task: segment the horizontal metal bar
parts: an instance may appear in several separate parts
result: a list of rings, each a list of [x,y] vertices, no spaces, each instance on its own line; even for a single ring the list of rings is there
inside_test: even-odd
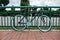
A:
[[[0,8],[60,8],[60,6],[0,6]]]

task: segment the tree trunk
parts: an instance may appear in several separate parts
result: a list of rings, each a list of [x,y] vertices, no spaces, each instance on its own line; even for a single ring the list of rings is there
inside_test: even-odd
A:
[[[21,1],[20,5],[23,6],[30,6],[29,0],[21,0]],[[21,8],[21,11],[24,12],[29,12],[30,9],[28,8]]]

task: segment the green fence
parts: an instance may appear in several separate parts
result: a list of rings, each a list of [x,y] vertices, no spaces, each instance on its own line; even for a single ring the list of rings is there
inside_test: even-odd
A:
[[[49,10],[44,10],[46,11],[42,10],[38,11],[39,12],[43,12],[43,13],[51,18],[51,25],[54,26],[60,26],[60,11],[59,10],[55,11],[52,11],[52,8],[60,8],[60,6],[3,6],[1,7],[0,5],[0,8],[11,8],[11,11],[0,11],[0,26],[11,26],[11,21],[12,17],[18,14],[21,15],[25,15],[23,14],[24,12],[20,11],[16,11],[15,8],[49,8]],[[34,26],[35,26],[35,22],[34,24],[35,21],[33,21],[31,25]],[[29,20],[30,19],[33,18],[31,16],[27,16]],[[19,18],[15,18],[16,20],[16,22],[20,21],[19,20]],[[14,24],[17,26],[19,26],[18,23]],[[26,12],[28,14],[26,15],[30,14],[30,12]],[[25,21],[24,19],[23,22]]]

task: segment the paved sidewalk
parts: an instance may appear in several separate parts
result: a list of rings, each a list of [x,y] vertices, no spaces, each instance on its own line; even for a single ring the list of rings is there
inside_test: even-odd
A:
[[[34,31],[25,31],[21,32],[13,31],[0,31],[0,40],[60,40],[60,31],[54,31],[46,32]]]

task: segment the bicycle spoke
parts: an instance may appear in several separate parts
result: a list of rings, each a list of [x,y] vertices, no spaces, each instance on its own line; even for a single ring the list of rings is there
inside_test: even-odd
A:
[[[24,30],[26,27],[26,22],[27,22],[24,16],[16,15],[16,16],[12,18],[12,27],[14,30],[19,31]],[[18,20],[17,22],[15,21]],[[19,19],[16,19],[17,18]],[[17,24],[19,25],[16,25]]]
[[[51,29],[51,21],[49,17],[45,15],[43,15],[39,17],[38,20],[38,26],[39,30],[43,31],[44,32],[50,31]]]

